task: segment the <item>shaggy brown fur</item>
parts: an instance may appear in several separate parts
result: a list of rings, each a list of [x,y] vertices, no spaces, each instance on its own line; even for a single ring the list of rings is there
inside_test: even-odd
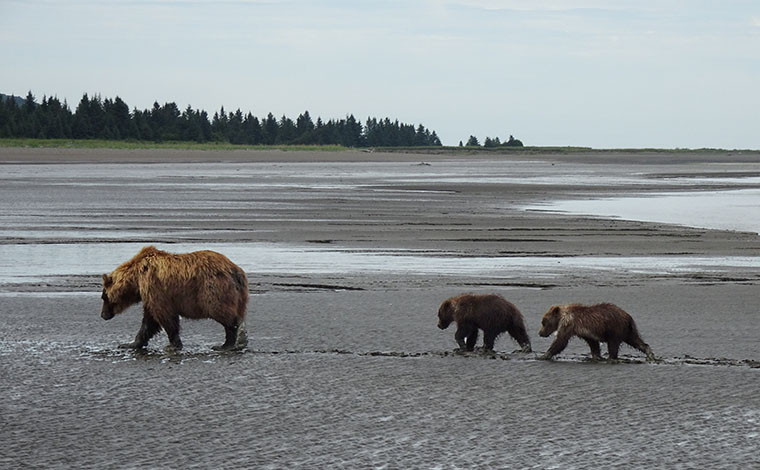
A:
[[[438,312],[438,327],[445,330],[453,320],[457,325],[455,337],[460,349],[472,351],[477,341],[479,329],[484,331],[484,349],[488,351],[493,350],[494,342],[499,335],[506,331],[521,347],[521,352],[531,352],[531,344],[526,330],[523,316],[516,306],[498,295],[488,294],[464,294],[446,299],[441,305]]]
[[[620,344],[624,342],[646,354],[647,360],[655,360],[652,350],[641,338],[635,323],[631,316],[616,305],[607,303],[588,306],[575,304],[552,306],[543,317],[539,335],[544,338],[557,331],[556,338],[547,351],[541,358],[550,359],[564,349],[572,336],[578,336],[587,342],[591,350],[592,357],[597,360],[602,359],[600,349],[600,342],[606,342],[608,347],[608,354],[610,359],[617,359]]]
[[[131,259],[118,267],[110,274],[103,274],[103,305],[101,315],[103,319],[109,320],[132,305],[142,301],[143,307],[142,325],[133,342],[120,346],[128,348],[142,348],[162,328],[166,331],[170,342],[169,349],[181,350],[181,346],[179,316],[192,319],[212,318],[225,327],[225,343],[217,349],[243,349],[246,345],[245,319],[249,293],[245,272],[223,255],[212,251],[200,251],[184,254],[172,254],[148,245]]]

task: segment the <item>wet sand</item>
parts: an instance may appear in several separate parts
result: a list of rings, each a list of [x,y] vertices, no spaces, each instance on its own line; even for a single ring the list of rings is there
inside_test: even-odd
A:
[[[392,154],[357,152],[214,152],[0,149],[0,244],[4,250],[0,270],[0,371],[1,466],[57,468],[233,468],[587,468],[592,466],[670,468],[748,468],[760,463],[759,322],[756,305],[760,276],[753,264],[735,267],[729,260],[760,257],[758,234],[552,213],[523,207],[549,201],[672,191],[737,189],[717,177],[750,178],[760,173],[760,158],[744,154],[487,155],[479,156]],[[172,251],[173,244],[265,252],[269,246],[289,248],[297,259],[254,257],[246,265],[252,293],[248,319],[249,351],[233,354],[214,353],[210,347],[222,341],[222,327],[210,321],[183,322],[183,353],[164,355],[165,335],[157,336],[145,353],[126,352],[115,348],[135,335],[141,314],[136,307],[108,322],[100,320],[99,262],[86,259],[88,251],[125,260],[137,246],[151,243]],[[640,353],[624,346],[620,363],[591,363],[585,343],[576,339],[554,362],[536,361],[552,340],[536,335],[542,314],[551,304],[570,302],[615,302],[633,315],[659,360],[648,364]],[[524,312],[535,353],[522,354],[507,335],[497,339],[495,355],[452,354],[454,329],[437,330],[435,313],[442,299],[464,291],[499,292]],[[630,261],[646,257],[718,260],[711,268],[663,269]],[[42,277],[36,260],[18,270],[20,253],[57,253],[62,256],[51,260]],[[389,266],[342,264],[346,252],[371,260],[380,251]],[[504,260],[504,267],[476,269],[464,260]],[[578,261],[602,257],[620,263],[580,269]],[[325,270],[322,258],[302,259],[314,252],[333,258],[335,267]],[[508,259],[536,258],[513,270]],[[427,259],[424,272],[413,256]],[[436,272],[433,259],[447,260]],[[549,259],[558,269],[540,268]]]

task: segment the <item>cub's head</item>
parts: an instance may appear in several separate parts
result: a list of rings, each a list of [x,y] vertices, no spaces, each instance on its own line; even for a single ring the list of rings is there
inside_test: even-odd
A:
[[[121,313],[130,306],[140,301],[139,293],[136,288],[123,281],[119,281],[115,280],[113,275],[103,274],[103,288],[101,297],[103,301],[101,316],[104,320],[109,320],[117,314]]]
[[[542,319],[541,326],[538,334],[542,337],[547,337],[553,333],[557,330],[560,322],[561,312],[561,308],[555,305],[550,308],[544,315]]]
[[[438,315],[438,327],[441,329],[446,329],[450,324],[453,320],[454,307],[453,303],[450,299],[443,302],[439,308]]]

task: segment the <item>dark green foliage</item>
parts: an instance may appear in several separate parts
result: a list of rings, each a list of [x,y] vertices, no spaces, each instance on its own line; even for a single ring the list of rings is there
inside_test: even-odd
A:
[[[508,140],[502,143],[498,137],[493,138],[487,137],[485,139],[483,145],[484,148],[506,147],[523,147],[523,143],[519,140],[510,135]],[[478,139],[474,136],[470,136],[469,140],[467,142],[466,146],[480,146]],[[461,140],[459,146],[462,146]]]
[[[151,109],[130,111],[129,106],[119,97],[102,99],[99,95],[89,96],[85,93],[73,113],[66,104],[53,97],[44,97],[39,105],[30,90],[25,99],[0,94],[0,138],[66,139],[151,141],[158,142],[178,141],[203,143],[214,142],[249,145],[341,145],[346,147],[385,146],[442,146],[438,136],[421,125],[415,126],[385,119],[369,118],[365,127],[352,114],[343,119],[324,121],[318,117],[315,123],[307,110],[294,121],[286,116],[277,120],[271,112],[262,121],[250,113],[245,114],[239,109],[228,114],[223,107],[210,118],[206,111],[196,110],[189,106],[182,112],[174,102],[162,104],[155,102]]]
[[[500,141],[498,137],[491,139],[490,137],[486,137],[483,146],[488,148],[489,147],[497,147],[501,145]]]
[[[508,141],[503,144],[504,146],[517,147],[523,147],[523,143],[519,140],[515,139],[511,134]]]
[[[387,118],[383,120],[378,120],[374,118],[368,118],[364,130],[365,146],[375,147],[394,146],[406,147],[417,146],[441,146],[441,142],[436,133],[430,131],[420,124],[416,129],[411,125],[401,123],[397,120],[392,122]]]
[[[263,124],[262,129],[262,144],[268,145],[272,145],[276,142],[279,128],[279,126],[273,114],[270,112],[267,117]]]

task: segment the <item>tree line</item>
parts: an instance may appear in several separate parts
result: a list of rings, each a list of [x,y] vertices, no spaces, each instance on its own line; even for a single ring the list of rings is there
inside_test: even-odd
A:
[[[0,94],[0,138],[81,139],[152,141],[171,141],[220,142],[244,145],[340,145],[348,147],[379,147],[442,146],[436,132],[419,125],[401,123],[397,120],[369,118],[363,124],[352,115],[342,118],[325,121],[318,117],[315,122],[306,110],[294,120],[283,115],[278,119],[271,113],[262,119],[238,109],[234,112],[226,112],[223,107],[211,117],[206,111],[189,106],[181,111],[174,101],[160,105],[156,101],[151,109],[132,109],[119,97],[102,99],[99,95],[89,96],[85,93],[73,113],[65,100],[61,102],[57,97],[44,97],[39,104],[30,90],[25,99]]]
[[[482,146],[487,148],[500,147],[523,147],[523,143],[519,140],[510,135],[508,139],[503,142],[500,141],[499,137],[492,138],[486,137]],[[480,147],[481,145],[479,141],[475,136],[471,135],[465,145],[460,140],[459,145],[461,147],[465,146],[470,147]]]

